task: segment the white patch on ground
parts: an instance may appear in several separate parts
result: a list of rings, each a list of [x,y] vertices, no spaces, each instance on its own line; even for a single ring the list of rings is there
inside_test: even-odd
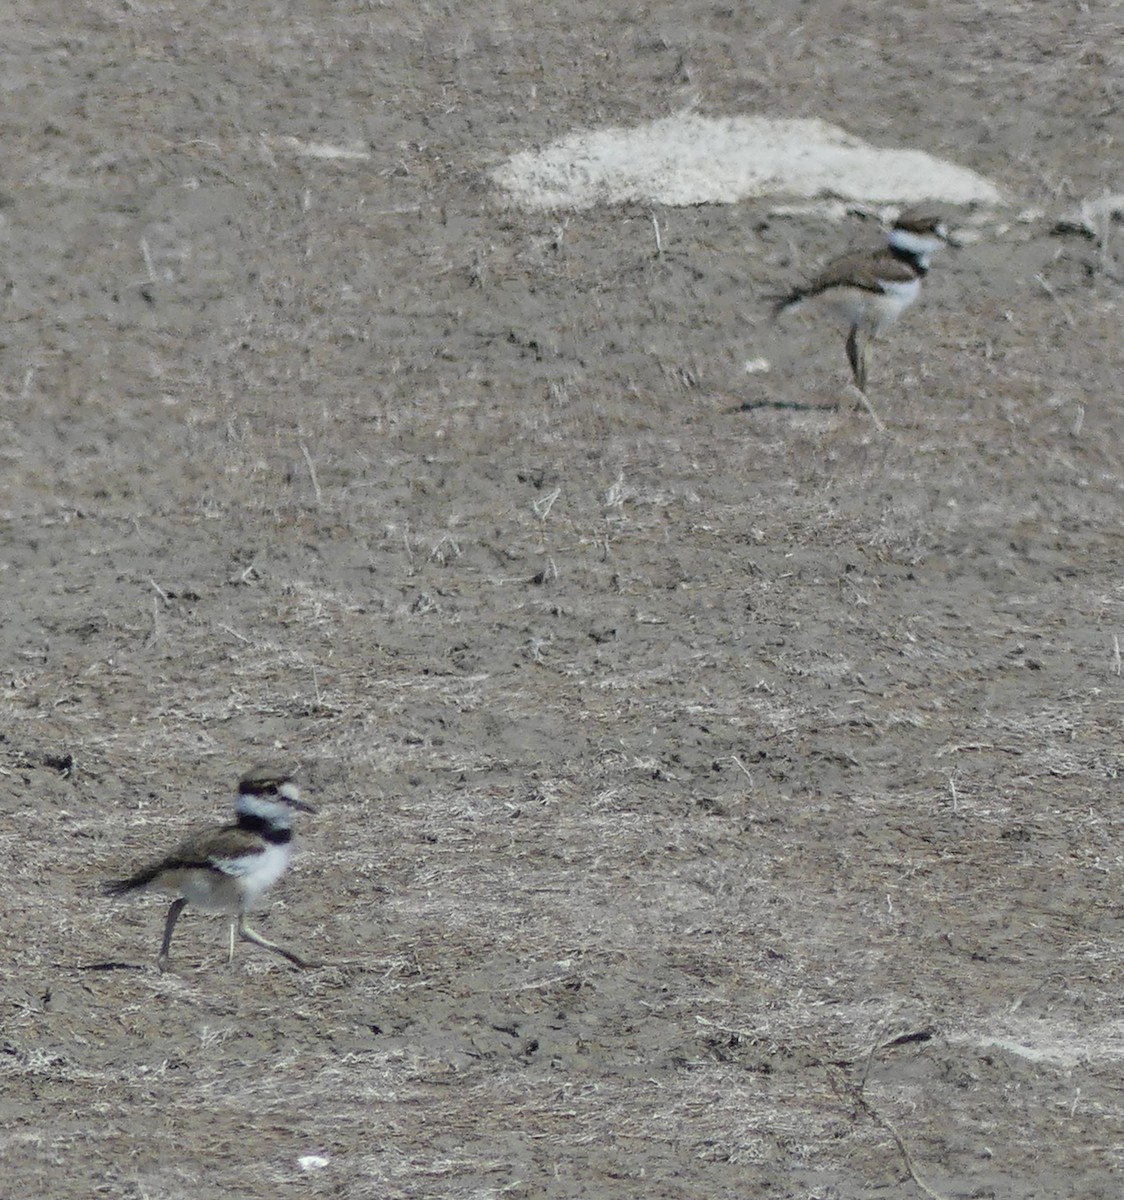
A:
[[[291,152],[299,156],[326,160],[347,161],[366,161],[371,157],[368,150],[359,145],[342,146],[325,143],[305,142],[289,135],[267,139],[270,144],[277,148]]]
[[[680,206],[708,203],[732,203],[748,197],[781,192],[809,197],[832,196],[855,201],[907,204],[930,200],[958,204],[998,204],[1002,194],[991,181],[967,169],[916,150],[877,148],[819,119],[774,120],[746,117],[709,118],[686,113],[630,129],[612,128],[571,135],[544,148],[519,152],[491,173],[494,180],[520,206],[535,209],[562,207],[585,208],[601,203],[644,202]]]
[[[1105,1025],[1083,1028],[1047,1021],[1033,1021],[1004,1033],[964,1033],[952,1036],[950,1040],[972,1044],[981,1049],[993,1049],[1032,1062],[1070,1068],[1082,1062],[1118,1061],[1124,1058],[1124,1022],[1111,1022]]]
[[[1082,232],[1092,237],[1099,237],[1107,240],[1109,225],[1114,221],[1124,221],[1124,194],[1107,194],[1083,200],[1079,206],[1062,215],[1057,222],[1058,228],[1062,232],[1075,231]]]

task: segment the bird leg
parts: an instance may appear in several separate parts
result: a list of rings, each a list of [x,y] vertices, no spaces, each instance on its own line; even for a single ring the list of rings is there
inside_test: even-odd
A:
[[[868,341],[864,339],[861,347],[859,341],[859,325],[852,325],[846,344],[848,359],[851,366],[855,383],[859,390],[865,393],[865,388],[867,369],[867,353]]]
[[[852,370],[860,404],[871,418],[879,432],[885,431],[885,426],[867,397],[865,387],[867,372],[868,352],[870,344],[870,338],[863,338],[860,344],[859,325],[853,325],[845,345]]]
[[[245,914],[239,914],[237,925],[237,930],[239,938],[281,955],[296,966],[303,969],[321,965],[314,960],[306,960],[263,937],[247,926]]]
[[[180,915],[187,904],[187,900],[180,896],[171,905],[167,917],[162,945],[158,960],[158,968],[162,972],[168,968],[170,960],[169,952],[174,929]]]

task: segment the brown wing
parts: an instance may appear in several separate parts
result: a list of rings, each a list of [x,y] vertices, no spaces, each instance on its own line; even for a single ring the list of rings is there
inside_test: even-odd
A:
[[[887,250],[871,252],[858,251],[831,261],[820,274],[778,302],[775,310],[778,314],[803,301],[819,295],[833,287],[847,286],[874,293],[883,293],[883,281],[909,283],[917,278],[917,273],[906,263],[900,260]]]
[[[102,887],[108,895],[120,895],[147,887],[171,872],[193,869],[220,871],[229,874],[240,874],[240,870],[229,870],[229,864],[250,858],[265,851],[266,843],[255,834],[232,825],[197,835],[182,843],[164,859],[146,866],[127,878],[108,881]]]
[[[207,832],[188,839],[169,855],[164,863],[165,869],[201,868],[222,869],[222,864],[231,860],[247,858],[262,853],[266,844],[258,835],[233,825],[221,829]]]
[[[909,264],[900,260],[886,250],[874,254],[859,252],[845,256],[832,262],[812,281],[802,290],[805,296],[815,295],[833,286],[850,286],[873,292],[883,292],[882,281],[907,283],[917,279],[917,273]]]

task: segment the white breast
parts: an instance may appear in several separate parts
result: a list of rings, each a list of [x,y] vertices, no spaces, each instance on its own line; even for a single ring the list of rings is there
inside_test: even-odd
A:
[[[867,305],[867,322],[873,336],[877,336],[899,318],[903,312],[917,300],[920,292],[920,278],[907,281],[882,281],[882,293],[871,293]]]
[[[239,878],[246,908],[250,907],[262,893],[275,884],[288,866],[291,858],[291,848],[289,844],[279,845],[268,845],[263,852],[224,864],[224,870]]]
[[[919,294],[920,288],[920,278],[915,278],[908,281],[882,281],[883,293],[892,298],[900,305],[899,312],[915,302]]]
[[[177,889],[191,905],[204,911],[244,911],[252,907],[259,897],[279,879],[290,863],[291,846],[266,844],[262,850],[240,856],[211,860],[216,870],[196,869],[185,873],[176,880]]]

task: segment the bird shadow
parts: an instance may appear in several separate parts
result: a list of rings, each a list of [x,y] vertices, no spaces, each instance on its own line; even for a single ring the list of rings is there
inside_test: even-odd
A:
[[[832,413],[840,411],[842,405],[838,402],[825,404],[820,404],[801,401],[765,399],[754,399],[743,401],[724,409],[725,413],[730,414],[763,410]]]
[[[133,963],[118,961],[106,961],[94,963],[78,964],[71,968],[78,971],[99,971],[103,972],[116,971],[142,971],[146,969],[146,964]]]

